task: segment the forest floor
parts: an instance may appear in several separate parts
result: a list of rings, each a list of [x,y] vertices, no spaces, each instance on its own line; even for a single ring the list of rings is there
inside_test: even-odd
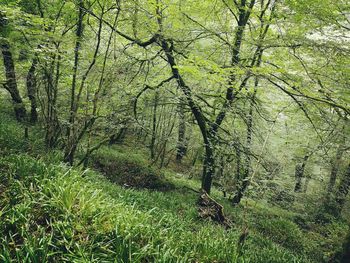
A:
[[[1,110],[0,117],[0,262],[192,262],[325,262],[340,249],[347,223],[340,221],[332,221],[327,224],[317,224],[308,219],[304,214],[272,205],[262,198],[254,200],[247,198],[238,207],[233,207],[217,188],[211,194],[224,208],[225,213],[232,223],[232,228],[227,230],[214,222],[199,218],[196,203],[199,195],[188,188],[199,189],[200,181],[170,170],[162,171],[166,185],[171,186],[160,190],[143,189],[117,184],[94,169],[71,168],[61,163],[61,151],[45,153],[42,141],[38,139],[43,137],[34,127],[30,128],[29,140],[23,139],[24,129],[6,111]],[[122,166],[123,160],[135,160],[141,167],[132,171],[146,173],[147,158],[126,147],[102,148],[98,156],[108,156],[112,161],[115,157]],[[124,174],[128,172],[128,166],[123,167]]]

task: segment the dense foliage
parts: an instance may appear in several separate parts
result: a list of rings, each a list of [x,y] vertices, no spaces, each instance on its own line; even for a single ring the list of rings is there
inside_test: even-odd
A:
[[[214,1],[144,0],[0,0],[0,147],[0,261],[37,262],[268,262],[346,262],[349,251],[350,131],[349,127],[350,79],[350,5],[347,0],[220,0]],[[206,208],[201,207],[203,196],[213,203]],[[223,227],[222,210],[227,218]],[[212,214],[214,207],[218,208],[217,215]]]

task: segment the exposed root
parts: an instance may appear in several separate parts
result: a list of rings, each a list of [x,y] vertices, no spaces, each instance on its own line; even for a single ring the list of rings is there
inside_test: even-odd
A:
[[[204,219],[209,218],[213,221],[218,223],[222,225],[227,229],[231,228],[231,224],[230,220],[225,217],[223,210],[223,206],[216,201],[212,198],[203,190],[201,190],[200,197],[198,201],[198,203],[199,209],[198,207],[199,216]]]

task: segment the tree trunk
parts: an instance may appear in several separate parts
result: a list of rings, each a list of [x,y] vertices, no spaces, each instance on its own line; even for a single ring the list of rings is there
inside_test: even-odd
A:
[[[219,128],[224,120],[235,98],[235,94],[233,86],[236,80],[235,71],[230,75],[226,92],[226,97],[221,109],[215,120],[212,124],[208,124],[204,115],[199,106],[195,103],[191,88],[187,86],[179,71],[175,60],[173,42],[161,37],[160,44],[163,50],[164,51],[173,74],[179,85],[196,120],[202,136],[205,147],[205,158],[203,166],[202,185],[203,190],[210,194],[212,178],[215,171],[214,158],[215,139],[217,135]],[[252,0],[249,5],[243,0],[239,8],[238,25],[235,35],[234,43],[232,47],[231,65],[235,66],[239,64],[240,60],[241,49],[244,32],[256,0]],[[161,14],[158,20],[160,29],[162,29],[162,23]]]
[[[159,97],[159,92],[160,91],[156,90],[154,98],[153,110],[152,127],[151,141],[150,145],[150,149],[151,159],[154,160],[155,156],[155,148],[157,133],[157,112]]]
[[[296,183],[294,188],[294,192],[301,192],[302,190],[302,180],[304,177],[305,167],[310,156],[308,154],[304,156],[303,161],[304,162],[296,164],[295,171],[295,175]]]
[[[342,145],[339,145],[337,151],[335,159],[332,162],[332,166],[329,181],[327,190],[329,195],[331,192],[332,194],[335,185],[339,168],[340,162],[341,161],[344,150]]]
[[[244,168],[243,175],[238,182],[238,188],[237,192],[233,198],[232,200],[232,204],[235,205],[239,204],[249,184],[249,176],[251,172],[251,158],[250,151],[252,142],[253,126],[253,117],[254,107],[257,90],[259,79],[257,78],[256,77],[254,87],[254,91],[251,97],[250,102],[249,112],[247,122],[247,127],[246,148],[245,166]],[[259,60],[258,65],[260,65],[261,57],[259,57]]]
[[[214,152],[214,148],[211,144],[206,145],[205,148],[205,154],[203,170],[202,185],[202,189],[207,192],[206,193],[210,194],[213,176],[215,172],[215,163]]]
[[[11,53],[9,44],[5,43],[1,43],[1,48],[5,70],[6,79],[6,83],[4,86],[6,90],[10,93],[14,106],[14,110],[16,118],[19,121],[24,121],[26,116],[26,110],[21,97],[18,89],[13,58]]]
[[[235,195],[232,199],[232,205],[238,205],[243,197],[245,191],[249,184],[249,182],[248,178],[245,178],[240,184],[238,190]]]
[[[173,75],[177,81],[185,97],[200,130],[202,136],[206,151],[205,156],[205,160],[203,165],[202,186],[203,190],[210,194],[212,178],[214,171],[214,149],[209,140],[208,133],[207,124],[204,116],[201,110],[195,102],[193,98],[192,91],[186,84],[179,71],[176,64],[172,45],[167,42],[166,40],[162,39],[161,44],[162,48],[166,55],[167,59],[172,71]]]
[[[75,150],[77,149],[75,121],[78,104],[76,97],[77,76],[78,70],[79,60],[80,56],[81,40],[82,39],[84,26],[83,27],[84,9],[83,0],[79,0],[77,6],[79,10],[78,13],[78,17],[76,35],[76,40],[74,52],[74,62],[72,78],[71,94],[70,109],[70,113],[69,122],[67,130],[67,144],[64,156],[64,161],[73,166]]]
[[[237,145],[236,149],[235,147],[236,157],[236,166],[235,179],[235,183],[237,186],[241,178],[241,150],[239,146]]]
[[[177,146],[176,161],[180,164],[183,158],[186,154],[187,150],[186,135],[186,123],[184,109],[184,105],[182,101],[180,101],[178,109],[179,109],[179,119],[178,138]]]
[[[45,138],[46,147],[49,149],[52,149],[57,146],[58,140],[61,133],[61,128],[57,113],[58,84],[60,76],[61,60],[61,55],[54,55],[51,57],[52,61],[51,63],[45,62],[44,65],[43,70],[45,82],[44,85],[47,99],[46,104],[47,104],[45,109],[45,105],[41,105],[42,109],[43,109],[42,114],[45,120],[46,125]],[[59,54],[59,46],[56,46],[58,52]]]
[[[37,107],[36,95],[37,91],[37,86],[35,73],[37,64],[38,62],[37,58],[34,58],[31,66],[28,72],[27,77],[26,86],[27,84],[27,91],[29,99],[31,103],[31,113],[30,122],[32,123],[36,123],[38,118]]]

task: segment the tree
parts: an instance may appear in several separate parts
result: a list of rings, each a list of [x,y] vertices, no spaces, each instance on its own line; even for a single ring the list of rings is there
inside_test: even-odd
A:
[[[3,61],[5,69],[6,83],[3,83],[4,88],[10,93],[13,102],[15,115],[18,121],[24,121],[26,116],[26,110],[22,100],[22,98],[18,89],[15,69],[15,65],[9,42],[6,38],[8,34],[9,27],[7,19],[4,14],[0,12],[0,46],[3,58]]]
[[[25,120],[26,116],[26,110],[17,86],[17,81],[15,72],[15,68],[12,54],[8,43],[2,43],[1,45],[1,49],[3,57],[3,62],[5,67],[6,83],[3,84],[5,89],[10,93],[14,106],[14,110],[16,118],[19,122]]]

